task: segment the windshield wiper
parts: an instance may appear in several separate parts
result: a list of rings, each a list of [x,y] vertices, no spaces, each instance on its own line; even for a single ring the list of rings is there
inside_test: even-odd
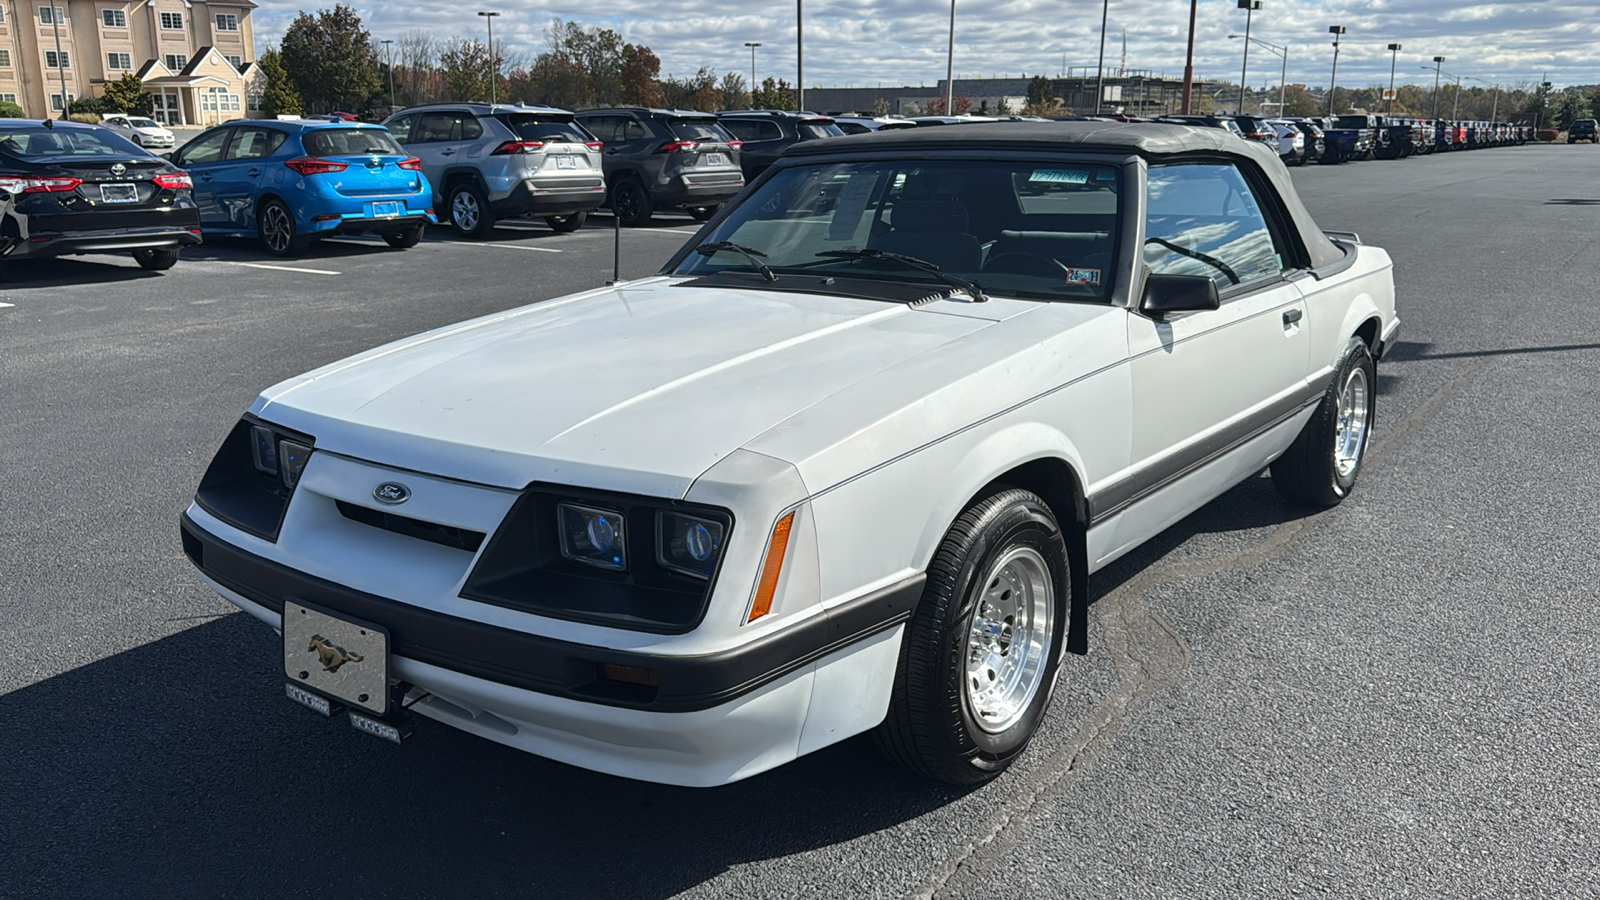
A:
[[[895,262],[930,273],[939,280],[966,291],[972,298],[973,302],[987,302],[987,297],[977,283],[947,273],[934,263],[915,257],[870,248],[868,249],[846,249],[822,251],[814,255],[820,257],[853,260],[886,260]]]
[[[729,251],[742,254],[767,282],[774,282],[778,280],[773,271],[760,260],[767,255],[762,252],[753,248],[727,241],[706,242],[695,248],[695,252],[708,257],[720,252]]]

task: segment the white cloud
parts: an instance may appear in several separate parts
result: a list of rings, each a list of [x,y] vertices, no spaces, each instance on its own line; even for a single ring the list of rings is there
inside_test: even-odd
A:
[[[1325,86],[1333,59],[1327,24],[1346,25],[1339,61],[1339,83],[1347,87],[1387,83],[1390,65],[1389,42],[1403,43],[1396,77],[1402,82],[1431,83],[1431,56],[1446,56],[1445,71],[1500,82],[1534,81],[1546,73],[1557,84],[1600,82],[1594,60],[1600,43],[1600,19],[1592,0],[1527,0],[1516,4],[1455,2],[1451,0],[1266,0],[1253,22],[1252,37],[1290,47],[1288,81]],[[703,66],[748,73],[750,60],[744,41],[760,41],[756,73],[795,80],[795,6],[788,2],[753,5],[697,0],[667,4],[645,0],[612,0],[602,7],[570,0],[484,0],[484,8],[497,8],[496,35],[530,58],[544,47],[543,30],[553,17],[615,28],[628,40],[649,45],[661,57],[663,73],[688,74]],[[945,0],[810,0],[805,7],[806,85],[931,84],[944,76],[949,7]],[[1048,74],[1097,64],[1101,5],[1091,0],[957,0],[956,69],[958,76]],[[1120,64],[1122,35],[1126,31],[1128,67],[1182,76],[1189,0],[1111,0],[1106,57],[1108,68]],[[483,33],[476,7],[440,0],[354,4],[376,39],[419,28],[440,36]],[[1204,77],[1237,80],[1242,42],[1226,35],[1244,32],[1244,15],[1231,0],[1200,0],[1195,53],[1196,71]],[[255,29],[263,45],[279,36],[302,6],[292,0],[258,0]],[[1277,82],[1279,61],[1258,46],[1251,54],[1251,84]]]

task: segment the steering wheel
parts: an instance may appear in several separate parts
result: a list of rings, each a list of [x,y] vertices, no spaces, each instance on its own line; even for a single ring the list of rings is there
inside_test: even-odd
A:
[[[981,270],[985,273],[1001,273],[1040,277],[1050,279],[1060,279],[1067,271],[1067,267],[1055,259],[1021,251],[1010,251],[996,255],[985,262]]]

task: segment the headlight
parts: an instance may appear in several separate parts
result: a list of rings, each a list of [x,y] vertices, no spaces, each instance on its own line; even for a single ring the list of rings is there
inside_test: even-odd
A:
[[[265,474],[280,478],[284,486],[292,490],[296,485],[313,448],[305,444],[279,436],[273,429],[255,424],[251,429],[251,446],[252,460],[256,469]]]
[[[560,502],[557,506],[562,555],[572,560],[606,569],[625,571],[627,567],[625,523],[623,516],[619,512]]]
[[[312,451],[312,447],[285,439],[279,442],[278,450],[283,482],[286,487],[293,489],[297,483],[300,476]]]
[[[716,566],[723,539],[724,524],[711,519],[662,511],[659,515],[657,560],[664,568],[698,578],[709,578]]]

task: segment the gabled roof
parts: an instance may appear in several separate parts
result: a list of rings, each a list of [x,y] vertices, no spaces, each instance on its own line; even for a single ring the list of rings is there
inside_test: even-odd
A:
[[[159,68],[161,72],[155,77],[169,76],[173,73],[158,59],[153,58],[144,63],[142,67],[134,74],[142,81],[146,80],[151,77],[152,70]]]

